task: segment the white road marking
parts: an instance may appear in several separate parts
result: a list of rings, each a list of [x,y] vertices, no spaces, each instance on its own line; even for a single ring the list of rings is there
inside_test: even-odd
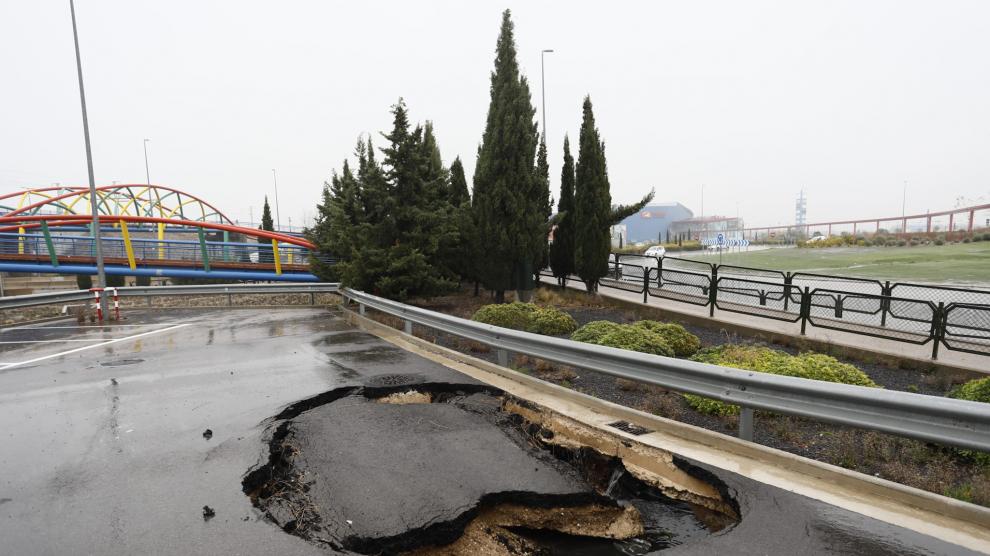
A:
[[[26,344],[49,343],[76,342],[102,342],[106,340],[106,338],[94,338],[92,339],[69,339],[47,340],[37,340],[5,341],[0,341],[0,344]]]
[[[1,370],[7,370],[14,367],[38,362],[45,360],[59,357],[86,350],[95,348],[111,344],[169,331],[191,325],[191,323],[182,323],[170,327],[141,333],[122,338],[115,339],[92,345],[85,346],[20,362],[5,364]]]
[[[169,326],[176,323],[150,323],[148,324],[124,324],[90,325],[62,326],[27,325],[18,327],[12,327],[0,329],[0,333],[18,330],[37,330],[60,329],[87,329],[100,330],[124,327],[139,327],[162,326]]]

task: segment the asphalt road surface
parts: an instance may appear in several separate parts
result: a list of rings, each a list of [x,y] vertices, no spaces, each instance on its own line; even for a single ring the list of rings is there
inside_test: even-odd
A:
[[[408,374],[433,382],[471,383],[471,379],[353,329],[327,309],[272,309],[128,311],[125,326],[81,327],[69,320],[0,331],[0,474],[0,554],[328,554],[328,550],[282,531],[264,518],[241,489],[245,474],[269,456],[264,434],[272,419],[292,403],[347,386],[386,382]],[[770,487],[727,472],[712,470],[736,495],[743,521],[724,532],[666,551],[673,554],[969,554],[954,545]],[[352,484],[335,492],[373,504],[375,484]],[[437,481],[420,461],[408,480]],[[467,451],[448,450],[420,457],[471,458]],[[409,462],[400,456],[379,463],[409,472]],[[367,419],[351,428],[382,426],[380,419]],[[423,496],[423,488],[409,488],[408,497]],[[216,515],[204,520],[203,506],[209,506]],[[497,456],[487,455],[495,471]]]

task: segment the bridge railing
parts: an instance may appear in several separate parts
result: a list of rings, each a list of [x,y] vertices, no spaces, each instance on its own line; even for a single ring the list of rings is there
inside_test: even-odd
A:
[[[406,334],[411,333],[413,323],[445,333],[486,344],[498,350],[499,365],[508,366],[511,352],[622,378],[724,401],[741,407],[739,436],[752,441],[754,410],[763,410],[889,433],[925,441],[990,452],[990,412],[983,403],[889,390],[827,382],[742,370],[686,360],[653,355],[492,326],[420,308],[345,288],[340,292],[345,299],[357,303],[361,316],[370,308],[404,320]]]
[[[133,269],[139,265],[175,263],[192,263],[183,266],[199,266],[207,270],[213,267],[253,267],[263,265],[273,269],[280,274],[284,265],[288,271],[308,266],[312,252],[305,247],[273,241],[266,243],[230,242],[208,241],[201,232],[199,241],[130,237],[125,228],[122,232],[123,237],[101,237],[101,246],[105,260],[125,262]],[[0,257],[11,259],[48,261],[54,266],[64,263],[95,258],[95,239],[84,235],[68,235],[0,233]]]

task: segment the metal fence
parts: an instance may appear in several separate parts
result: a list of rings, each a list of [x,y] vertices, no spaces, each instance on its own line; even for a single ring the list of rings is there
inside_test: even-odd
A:
[[[800,324],[801,335],[810,327],[828,329],[919,345],[932,344],[932,358],[937,359],[940,348],[990,356],[990,291],[963,287],[891,282],[855,277],[722,265],[674,257],[648,257],[641,255],[613,254],[609,260],[609,273],[600,282],[600,287],[642,294],[644,303],[651,297],[707,307],[711,316],[717,310]],[[541,275],[552,276],[546,269]]]
[[[739,436],[751,441],[753,432],[753,410],[763,410],[880,431],[927,441],[986,451],[990,451],[990,414],[982,403],[896,391],[759,373],[673,358],[663,357],[492,326],[404,304],[350,289],[342,289],[341,296],[359,305],[359,314],[363,316],[369,308],[403,319],[405,333],[411,334],[413,323],[446,333],[480,342],[496,349],[500,366],[508,366],[510,352],[608,374],[613,376],[716,399],[741,406]]]

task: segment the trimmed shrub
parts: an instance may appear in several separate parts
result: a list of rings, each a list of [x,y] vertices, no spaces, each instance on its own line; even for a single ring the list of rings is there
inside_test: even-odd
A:
[[[529,303],[514,302],[509,304],[492,304],[483,306],[477,310],[471,320],[496,326],[518,330],[522,330],[547,335],[558,335],[569,334],[577,328],[577,323],[569,314],[552,307],[542,307]]]
[[[990,377],[989,377],[969,381],[950,392],[948,397],[952,398],[985,403],[990,403]],[[957,450],[957,453],[982,465],[986,466],[990,466],[990,453],[971,450]]]
[[[939,238],[935,240],[934,243],[936,246],[940,246],[944,245],[944,240],[940,238]]]
[[[472,320],[496,326],[518,330],[527,330],[531,324],[532,315],[537,309],[536,305],[517,302],[506,304],[492,304],[483,306],[474,313]]]
[[[984,241],[990,241],[990,232],[986,233],[984,233],[982,237]]]
[[[539,334],[556,336],[573,333],[577,328],[577,322],[569,314],[552,307],[537,307],[537,309],[531,313],[531,320],[528,330]]]
[[[649,320],[643,320],[635,323],[633,326],[641,327],[656,333],[663,337],[665,341],[677,357],[688,357],[693,355],[700,349],[701,345],[700,339],[686,330],[683,326],[673,323],[665,323]]]
[[[763,346],[748,345],[725,344],[700,350],[691,360],[723,366],[768,373],[823,381],[873,387],[878,387],[868,376],[853,365],[843,363],[830,356],[809,352],[795,356]],[[699,412],[714,415],[731,415],[739,413],[739,406],[690,394],[684,394],[688,404]]]
[[[647,329],[631,325],[621,325],[616,329],[606,333],[595,344],[645,353],[670,357],[674,357],[674,352],[667,344],[662,336]]]
[[[990,403],[990,377],[976,379],[969,381],[953,390],[949,395],[950,398],[981,402],[986,403]]]
[[[610,321],[599,320],[587,323],[575,331],[570,337],[571,340],[589,343],[597,343],[604,335],[621,327],[623,325]]]

